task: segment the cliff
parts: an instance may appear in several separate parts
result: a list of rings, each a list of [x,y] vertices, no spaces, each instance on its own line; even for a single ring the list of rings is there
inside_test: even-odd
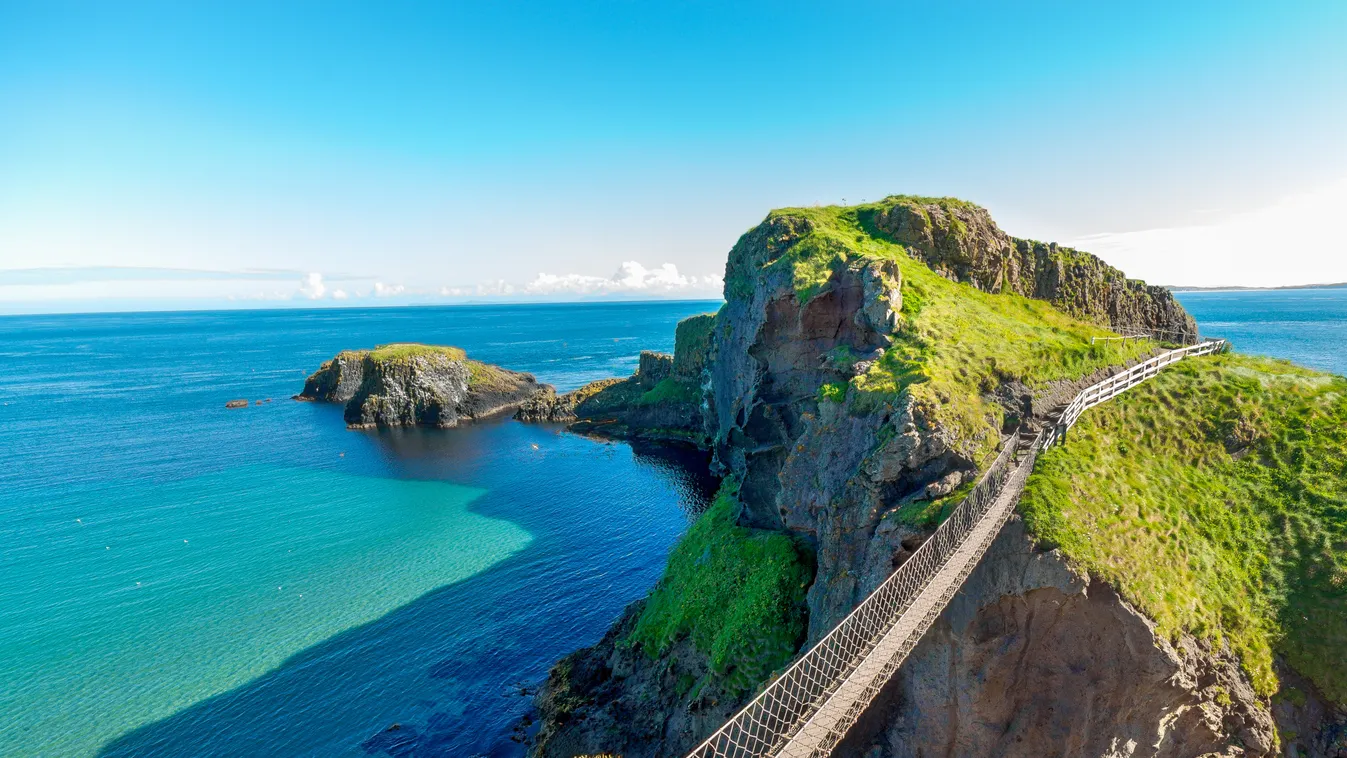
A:
[[[1167,332],[1179,341],[1197,336],[1195,322],[1164,288],[1131,279],[1093,255],[1051,243],[1011,237],[1000,230],[983,207],[950,198],[931,199],[899,196],[882,202],[872,215],[873,225],[939,274],[991,293],[1010,292],[1047,301],[1063,311],[1097,323]]]
[[[345,404],[344,419],[351,428],[411,426],[453,427],[463,422],[512,412],[535,397],[552,391],[550,386],[537,383],[533,376],[468,359],[459,348],[402,343],[381,346],[373,350],[343,351],[308,377],[298,399]]]
[[[967,489],[1009,434],[1036,424],[1083,385],[1158,348],[1151,341],[1090,342],[1117,329],[1141,327],[1180,337],[1194,335],[1195,324],[1166,290],[1134,282],[1087,253],[1011,238],[998,230],[984,210],[956,200],[895,197],[861,207],[781,209],[741,237],[728,256],[724,306],[707,328],[696,422],[726,482],[716,506],[688,532],[649,599],[632,606],[600,645],[575,653],[555,669],[538,697],[542,726],[532,753],[544,757],[613,751],[631,758],[680,755],[697,743],[805,645],[817,640],[913,552]],[[1269,755],[1281,744],[1302,745],[1300,755],[1335,756],[1347,719],[1320,662],[1347,660],[1336,634],[1305,627],[1302,636],[1329,640],[1283,668],[1282,680],[1302,683],[1298,696],[1281,696],[1230,617],[1241,606],[1213,603],[1214,613],[1172,617],[1118,567],[1141,561],[1124,541],[1105,540],[1089,521],[1049,517],[1072,512],[1075,493],[1058,499],[1032,494],[1027,524],[1010,527],[838,755]],[[1341,529],[1323,527],[1280,550],[1255,552],[1231,582],[1270,587],[1258,625],[1308,607],[1339,607],[1340,578]],[[1268,500],[1328,498],[1317,507],[1321,523],[1345,521],[1340,485],[1329,485],[1333,448],[1290,450],[1274,447],[1248,459],[1252,479],[1269,482]],[[1037,493],[1069,491],[1087,481],[1099,513],[1127,512],[1129,489],[1151,473],[1097,466]],[[1304,604],[1280,605],[1271,578],[1306,550],[1322,557],[1303,568],[1320,579]],[[1218,415],[1193,424],[1202,440],[1230,438],[1236,455],[1256,423]],[[794,547],[749,570],[740,558],[775,535]],[[1303,461],[1315,455],[1315,476],[1297,482],[1256,460]],[[1265,523],[1289,528],[1300,516],[1239,511],[1228,529]],[[747,609],[713,612],[747,587],[779,589]],[[1150,515],[1137,518],[1138,531],[1167,546],[1179,531]],[[1157,566],[1206,565],[1211,548],[1167,552]],[[1169,518],[1201,524],[1185,500],[1164,499]],[[1157,421],[1109,437],[1123,451]],[[1215,597],[1231,587],[1182,582],[1176,589]],[[1269,651],[1285,627],[1266,626]],[[1346,628],[1336,614],[1305,617]],[[1234,541],[1221,555],[1233,555],[1249,543]],[[1220,509],[1204,500],[1198,504],[1213,519]],[[1173,408],[1166,395],[1156,395],[1155,408]],[[1044,459],[1072,454],[1075,441]],[[1293,435],[1286,427],[1264,439]]]

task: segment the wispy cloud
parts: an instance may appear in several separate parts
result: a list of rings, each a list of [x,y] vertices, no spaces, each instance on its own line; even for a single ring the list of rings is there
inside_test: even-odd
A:
[[[523,288],[524,292],[536,295],[566,294],[574,295],[647,294],[653,295],[698,292],[718,292],[723,284],[722,278],[718,276],[687,276],[680,274],[674,264],[666,263],[657,268],[649,269],[634,260],[622,263],[614,274],[609,277],[575,274],[560,275],[541,273]]]
[[[134,267],[57,268],[0,270],[0,311],[22,310],[40,302],[86,303],[95,310],[133,301],[152,308],[158,302],[182,308],[184,303],[199,303],[206,308],[211,303],[258,303],[321,306],[340,302],[376,299],[388,304],[482,300],[521,301],[571,300],[612,297],[659,298],[664,297],[718,297],[722,287],[721,277],[684,275],[671,262],[650,269],[635,260],[622,263],[611,276],[540,273],[530,281],[492,280],[464,286],[411,286],[359,276],[312,271],[276,270],[233,271]]]
[[[327,288],[323,281],[322,273],[312,272],[306,275],[301,281],[298,290],[299,294],[304,297],[311,300],[321,299],[326,292]]]
[[[1208,286],[1276,286],[1347,281],[1347,238],[1342,233],[1340,220],[1347,205],[1347,178],[1311,192],[1288,197],[1272,205],[1206,224],[1128,232],[1091,235],[1072,241],[1072,245],[1096,254],[1133,276],[1161,284]]]
[[[15,269],[0,269],[0,286],[37,285],[59,285],[98,282],[151,281],[282,281],[305,275],[302,271],[274,269],[253,269],[233,271],[178,268],[103,266],[90,267],[46,267]],[[343,280],[365,278],[343,276]]]

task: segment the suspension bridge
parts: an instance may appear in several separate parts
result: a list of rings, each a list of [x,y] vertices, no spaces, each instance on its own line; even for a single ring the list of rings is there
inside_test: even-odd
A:
[[[1218,352],[1226,346],[1223,339],[1198,339],[1195,344],[1160,353],[1084,389],[1052,416],[1054,421],[1033,437],[1013,436],[975,487],[923,545],[853,611],[732,718],[689,754],[688,758],[826,758],[883,688],[953,597],[1011,516],[1039,453],[1060,442],[1082,413],[1157,375],[1163,368],[1186,358]],[[1138,329],[1119,330],[1128,335],[1142,334]]]

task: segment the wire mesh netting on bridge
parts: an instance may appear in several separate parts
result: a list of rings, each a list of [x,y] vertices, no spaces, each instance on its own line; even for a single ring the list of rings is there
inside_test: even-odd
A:
[[[689,758],[823,757],[829,754],[890,679],[965,580],[1009,517],[1039,452],[1063,440],[1066,430],[1087,410],[1156,375],[1163,368],[1187,357],[1217,352],[1225,348],[1224,340],[1212,340],[1162,353],[1078,392],[1058,420],[1022,450],[1017,450],[1017,438],[1011,438],[981,480],[929,539],[861,604],[723,726],[689,754]]]
[[[1006,446],[980,482],[926,542],[849,615],[720,730],[689,755],[695,758],[742,758],[771,755],[813,715],[823,703],[861,663],[909,607],[990,508],[1013,462],[1014,444]]]

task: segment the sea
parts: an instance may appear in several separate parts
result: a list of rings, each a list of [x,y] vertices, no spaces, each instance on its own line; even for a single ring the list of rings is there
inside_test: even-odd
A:
[[[671,351],[676,321],[717,308],[717,301],[58,315],[0,317],[0,756],[517,756],[532,693],[554,661],[599,639],[624,607],[655,585],[674,540],[706,505],[715,487],[701,452],[590,439],[551,425],[498,420],[447,430],[351,431],[336,406],[291,401],[306,376],[339,350],[402,341],[459,345],[474,358],[531,373],[565,391],[595,379],[631,374],[641,349]],[[1347,289],[1179,294],[1206,333],[1230,338],[1236,347],[1347,375]],[[224,408],[233,399],[248,399],[246,408]]]

